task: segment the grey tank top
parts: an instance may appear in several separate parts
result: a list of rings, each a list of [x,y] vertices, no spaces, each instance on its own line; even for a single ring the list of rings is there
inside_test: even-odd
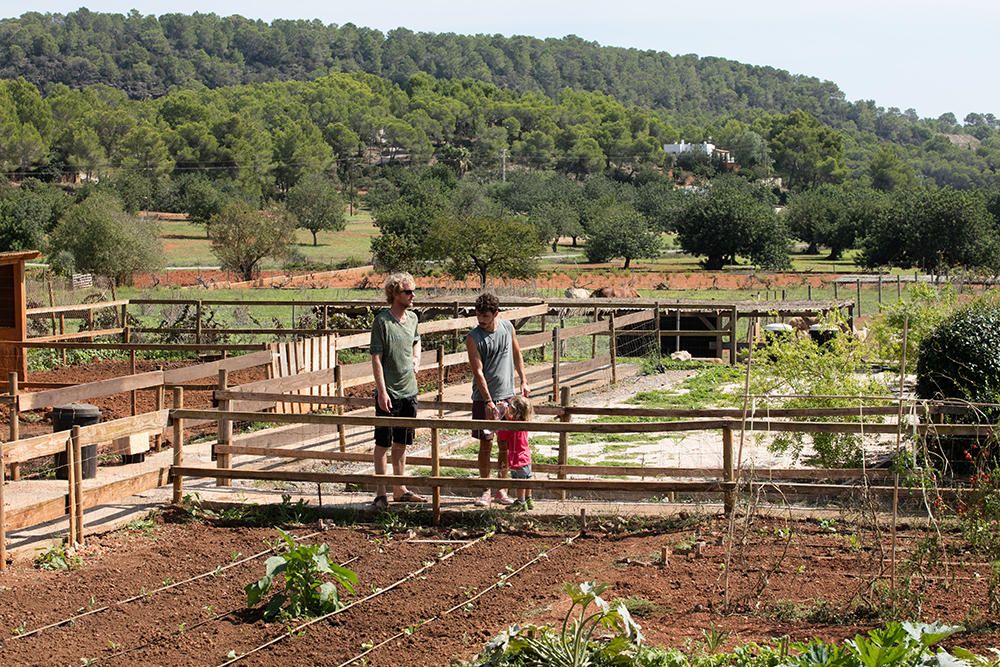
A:
[[[509,398],[514,395],[514,370],[512,340],[513,336],[513,326],[510,321],[497,319],[495,331],[489,332],[477,326],[469,333],[476,345],[483,367],[484,374],[491,398],[495,401]],[[473,382],[472,400],[477,401],[485,400]]]

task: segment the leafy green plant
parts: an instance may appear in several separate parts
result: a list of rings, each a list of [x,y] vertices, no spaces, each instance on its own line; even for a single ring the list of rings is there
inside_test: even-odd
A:
[[[632,664],[643,639],[640,628],[633,620],[625,604],[620,602],[613,607],[600,596],[607,588],[607,584],[584,582],[580,584],[565,584],[564,589],[572,602],[557,633],[551,626],[513,626],[489,643],[486,650],[491,665],[515,664],[527,667],[588,667],[592,665],[619,664]],[[594,634],[601,627],[614,633],[611,639],[599,642],[594,641]]]
[[[34,560],[34,564],[37,568],[53,571],[65,570],[66,571],[76,569],[82,565],[82,558],[76,554],[72,549],[68,549],[64,543],[60,542],[53,545],[39,554]]]
[[[265,574],[261,579],[245,586],[248,607],[253,607],[271,592],[275,578],[283,575],[285,586],[284,593],[275,593],[265,607],[264,618],[270,620],[280,617],[289,618],[309,618],[329,613],[341,607],[338,585],[352,594],[358,581],[356,573],[330,561],[326,544],[306,545],[297,543],[294,537],[278,528],[287,550],[282,554],[270,557],[265,563]],[[328,575],[334,581],[323,581],[322,575]]]
[[[798,397],[781,402],[781,408],[796,408],[857,407],[857,400],[827,397],[832,396],[883,396],[890,390],[884,381],[869,374],[863,346],[855,337],[841,334],[822,344],[818,344],[809,337],[796,337],[784,340],[776,339],[754,351],[754,367],[751,383],[751,392],[758,395],[777,394],[790,394]],[[815,453],[812,463],[821,467],[855,467],[860,465],[865,449],[865,437],[874,440],[873,436],[830,433],[777,433],[768,446],[774,453],[789,453],[797,460],[810,442]],[[849,417],[802,417],[808,421],[862,421],[861,415]],[[758,405],[754,411],[766,416],[766,408]],[[829,326],[840,326],[841,322],[829,320]]]

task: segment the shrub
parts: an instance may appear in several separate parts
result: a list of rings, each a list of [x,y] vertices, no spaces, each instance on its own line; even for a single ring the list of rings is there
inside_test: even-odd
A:
[[[917,395],[929,399],[955,399],[963,401],[1000,404],[1000,302],[994,298],[981,299],[958,311],[943,321],[925,338],[920,347],[917,365]],[[1000,416],[995,407],[984,410],[990,418]]]

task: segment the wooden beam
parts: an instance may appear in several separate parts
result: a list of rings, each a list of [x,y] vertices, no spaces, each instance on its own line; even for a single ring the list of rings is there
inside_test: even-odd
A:
[[[525,480],[504,478],[463,478],[422,476],[327,473],[318,472],[194,467],[185,467],[172,468],[172,473],[190,477],[224,477],[228,479],[238,479],[272,481],[293,481],[310,483],[393,484],[403,484],[428,487],[439,486],[448,488],[461,487],[486,488],[533,488],[548,489],[634,491],[647,493],[668,491],[695,492],[711,492],[722,491],[726,485],[717,481],[699,481],[695,482],[650,480],[532,479]]]
[[[56,306],[29,308],[25,310],[27,317],[39,316],[62,313],[67,314],[75,312],[83,314],[97,309],[127,305],[131,302],[127,299],[120,299],[112,301],[101,302],[90,304],[71,304]]]
[[[150,372],[103,380],[63,388],[23,394],[19,398],[19,406],[22,411],[67,404],[83,400],[121,393],[135,389],[149,388],[164,384],[164,371],[152,371]]]
[[[156,412],[152,412],[87,426],[81,427],[81,436],[87,443],[99,443],[106,442],[135,433],[161,430],[167,426],[170,413],[167,409]],[[7,463],[23,462],[43,456],[53,455],[63,450],[71,432],[67,430],[27,438],[6,443],[4,455]]]
[[[711,430],[733,425],[733,420],[718,420],[651,422],[597,423],[517,422],[501,420],[429,419],[349,415],[285,414],[250,412],[182,409],[171,411],[171,416],[175,418],[216,420],[227,419],[238,422],[262,422],[359,426],[384,426],[414,428],[433,428],[467,430],[519,430],[538,432],[560,433],[564,432],[601,433],[676,432],[695,430]]]
[[[62,334],[58,334],[54,336],[50,336],[31,338],[26,342],[33,343],[42,343],[55,342],[85,338],[90,338],[99,336],[120,335],[125,331],[123,327],[103,329],[81,331],[76,333]]]

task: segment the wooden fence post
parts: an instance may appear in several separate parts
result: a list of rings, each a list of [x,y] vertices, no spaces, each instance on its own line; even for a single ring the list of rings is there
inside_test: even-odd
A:
[[[439,430],[436,428],[431,428],[431,477],[440,477]],[[432,487],[432,497],[433,525],[440,525],[441,513],[441,487],[437,485]]]
[[[80,426],[73,425],[71,432],[71,440],[74,457],[74,463],[72,474],[75,479],[74,487],[75,499],[75,517],[77,542],[82,546],[85,542],[83,515],[84,511],[83,502],[82,449],[80,439]]]
[[[877,289],[877,298],[879,306],[879,310],[881,310],[881,306],[883,302],[883,277],[880,272],[878,276]]]
[[[127,307],[128,303],[121,305],[119,316],[120,321],[120,325],[123,329],[122,338],[123,336],[123,342],[127,343],[130,342],[128,320]]]
[[[336,396],[339,398],[344,398],[344,386],[342,374],[342,366],[338,363],[334,368],[334,376]],[[338,424],[338,429],[339,447],[341,452],[346,452],[346,427],[342,424]],[[341,416],[344,412],[344,408],[343,404],[338,404],[336,413]]]
[[[133,389],[130,393],[130,405],[131,415],[134,416],[138,414],[137,409],[138,391]],[[129,350],[130,360],[130,373],[133,375],[137,374],[137,353],[135,349]],[[127,324],[125,330],[125,334],[130,340],[130,330]]]
[[[661,312],[658,300],[654,305],[654,326],[655,334],[654,351],[656,356],[659,357],[661,353]]]
[[[738,307],[734,305],[731,309],[730,314],[730,325],[729,329],[730,347],[730,364],[734,366],[737,362],[737,340],[738,336],[737,332],[738,322]],[[752,327],[752,322],[747,325]]]
[[[611,363],[611,370],[612,384],[617,384],[617,349],[616,338],[615,315],[612,311],[609,317],[609,351]]]
[[[182,418],[174,418],[173,423],[173,466],[178,467],[183,466],[183,453],[184,427]],[[173,503],[178,505],[182,502],[183,496],[183,477],[175,473],[172,480],[173,486],[173,494],[172,499]],[[173,390],[173,407],[176,409],[182,409],[184,404],[183,391],[183,387],[175,387]]]
[[[322,307],[322,330],[329,330],[329,314],[328,305],[324,304]]]
[[[155,410],[158,412],[164,409],[166,397],[165,396],[165,384],[161,384],[156,388],[155,399]],[[154,447],[155,451],[160,451],[162,448],[162,432],[157,432],[154,436]],[[163,371],[163,364],[157,366],[157,370]]]
[[[6,525],[4,491],[5,480],[6,478],[4,460],[4,443],[0,441],[0,571],[6,570]]]
[[[68,540],[69,546],[74,546],[78,540],[76,519],[76,491],[75,462],[75,453],[73,443],[73,437],[68,437],[65,444],[66,450],[66,458],[68,490],[67,497],[68,501],[69,529]]]
[[[558,464],[560,467],[557,477],[564,480],[567,476],[562,467],[568,465],[568,451],[569,433],[559,433],[558,458]],[[569,413],[566,409],[570,404],[571,387],[565,387],[561,389],[560,398],[560,405],[563,409],[559,418],[561,422],[569,422],[571,417]],[[567,497],[567,490],[560,490],[560,499],[565,501]]]
[[[65,335],[65,314],[60,312],[59,323],[59,331],[60,335]],[[61,356],[61,362],[64,367],[67,363],[67,350],[64,348],[60,350]]]
[[[459,332],[457,329],[452,332],[452,352],[458,352],[460,343]],[[460,302],[456,300],[453,305],[453,319],[459,319],[460,315]]]
[[[203,304],[201,299],[196,302],[196,324],[195,326],[196,330],[195,337],[196,344],[202,344],[202,316]]]
[[[812,301],[813,296],[812,295],[812,287],[811,283],[807,283],[807,300]]]
[[[902,285],[901,274],[897,274],[896,281],[897,301],[901,301]]]
[[[18,399],[19,387],[18,372],[10,372],[8,376],[9,386],[9,392],[12,398],[10,409],[9,426],[9,436],[8,440],[11,442],[19,440],[19,404]],[[20,463],[12,463],[10,466],[11,481],[20,481]],[[0,460],[0,466],[4,465]]]
[[[220,418],[218,421],[218,429],[217,446],[227,446],[231,445],[232,433],[232,420]],[[231,467],[232,455],[228,453],[219,453],[217,456],[217,467],[222,468],[227,468]],[[225,392],[228,388],[228,369],[219,369],[218,389]],[[232,485],[232,481],[229,479],[217,478],[216,485],[222,487],[228,487]],[[218,409],[224,412],[230,409],[230,400],[220,400]]]
[[[552,375],[552,389],[553,401],[557,401],[559,397],[560,382],[559,371],[561,353],[560,328],[557,327],[552,330],[553,348]]]
[[[546,329],[547,316],[542,314],[540,325],[540,332],[544,332]],[[545,346],[544,344],[539,348],[540,352],[540,360],[543,361],[545,360]]]
[[[724,512],[727,517],[731,515],[735,508],[736,492],[734,484],[735,480],[734,471],[733,446],[733,437],[732,428],[727,426],[723,428],[723,480],[726,485],[724,488]]]
[[[592,334],[591,337],[592,346],[591,347],[591,359],[596,358],[596,351],[597,347],[596,343],[597,339],[597,334]],[[595,305],[593,316],[593,322],[596,323],[599,321],[599,310]]]
[[[836,279],[834,279],[833,284],[834,294],[834,298],[837,299],[839,298],[839,284]]]
[[[856,280],[856,290],[857,312],[857,317],[861,318],[862,314],[861,293],[861,282],[860,278]]]
[[[675,312],[675,329],[680,332],[681,329],[681,312],[679,307]],[[681,338],[678,334],[675,338],[675,352],[680,351],[681,347]]]
[[[437,387],[438,385],[437,400],[439,403],[443,402],[443,396],[445,381],[445,367],[444,363],[445,351],[443,346],[437,348],[436,360],[437,362]],[[438,417],[443,417],[443,408],[439,408],[438,413]]]

